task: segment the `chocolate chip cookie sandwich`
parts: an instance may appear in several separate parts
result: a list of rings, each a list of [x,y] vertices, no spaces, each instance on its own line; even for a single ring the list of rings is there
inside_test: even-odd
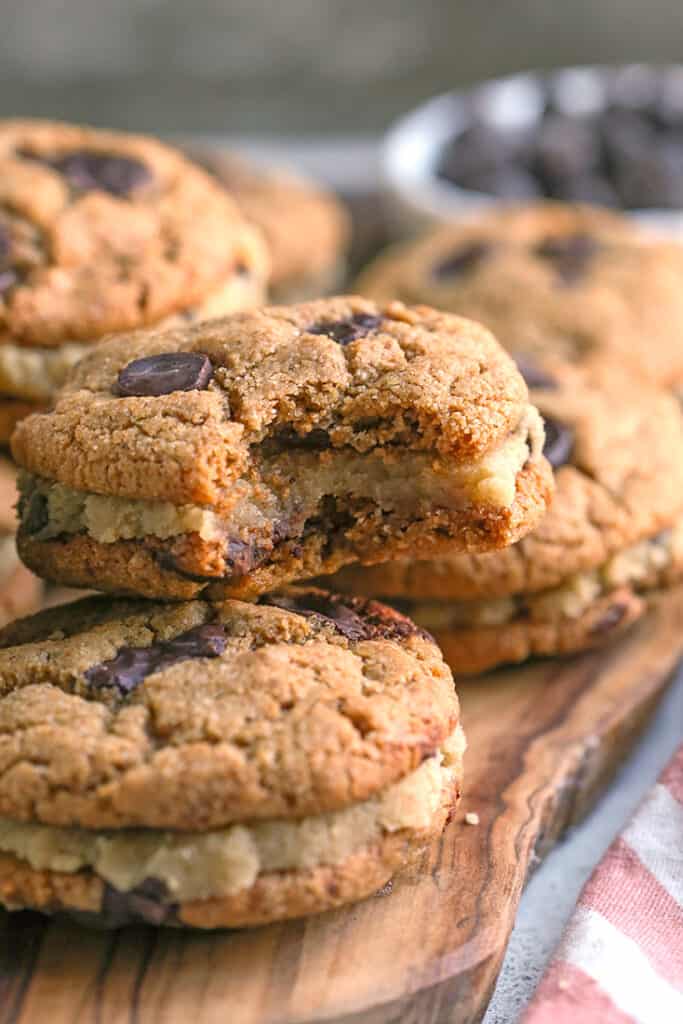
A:
[[[43,588],[40,580],[22,564],[17,553],[15,541],[17,492],[16,487],[16,469],[9,459],[0,456],[0,627],[5,625],[18,616],[27,615],[39,609],[42,600]]]
[[[271,261],[269,292],[272,302],[291,303],[320,297],[338,290],[344,279],[351,232],[349,217],[341,203],[333,194],[318,183],[284,169],[268,169],[254,164],[228,151],[198,145],[185,148],[189,157],[209,171],[231,195],[246,218],[260,229],[268,245]]]
[[[134,333],[103,343],[76,367],[51,412],[23,420],[13,436],[13,454],[22,468],[19,549],[26,564],[58,583],[161,598],[253,597],[287,581],[332,571],[347,563],[456,550],[484,551],[509,545],[534,527],[546,509],[552,486],[550,467],[542,455],[543,428],[522,376],[488,331],[474,323],[429,309],[343,297],[289,307],[274,307],[171,331]]]
[[[251,925],[318,912],[372,895],[441,832],[459,797],[465,743],[452,677],[432,639],[398,613],[375,603],[298,588],[259,599],[259,603],[194,601],[172,604],[90,598],[17,622],[0,633],[0,901],[7,907],[71,913],[83,922],[116,927],[131,921],[209,928]]]
[[[263,240],[211,177],[170,148],[152,139],[43,121],[0,121],[0,441],[6,441],[16,420],[48,402],[70,366],[102,335],[175,320],[191,320],[250,307],[262,302],[269,264]]]
[[[595,369],[608,358],[630,367],[639,376],[683,393],[683,247],[676,243],[656,240],[619,214],[586,206],[555,203],[538,203],[490,213],[440,229],[421,240],[397,246],[378,258],[355,283],[359,292],[379,301],[394,297],[408,303],[426,303],[485,323],[510,352],[544,362],[550,357]]]
[[[647,595],[677,582],[683,573],[683,437],[679,407],[671,396],[649,389],[613,368],[599,386],[585,373],[571,368],[541,373],[528,366],[525,370],[533,400],[545,418],[546,455],[555,468],[556,492],[550,511],[533,532],[508,550],[483,555],[456,555],[429,561],[400,562],[365,569],[350,567],[333,579],[335,588],[382,595],[434,634],[455,672],[477,672],[538,655],[557,655],[601,645],[618,635],[645,612]]]

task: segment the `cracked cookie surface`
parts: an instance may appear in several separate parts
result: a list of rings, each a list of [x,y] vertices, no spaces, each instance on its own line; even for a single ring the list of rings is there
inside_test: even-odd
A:
[[[345,297],[288,307],[273,307],[175,331],[139,333],[106,342],[78,364],[50,414],[33,416],[18,426],[13,439],[13,454],[23,469],[19,546],[23,559],[57,582],[161,597],[252,596],[288,580],[331,571],[353,560],[378,561],[410,551],[485,550],[509,544],[528,531],[543,514],[551,491],[550,468],[541,455],[543,427],[515,365],[486,330],[473,323],[423,307],[380,306],[359,298]]]
[[[673,398],[638,384],[612,366],[599,383],[586,373],[567,366],[541,372],[527,364],[526,373],[533,399],[546,421],[546,454],[555,467],[556,493],[548,514],[532,532],[510,549],[482,555],[459,554],[431,561],[398,562],[367,568],[348,567],[334,578],[334,585],[345,591],[383,595],[436,635],[455,671],[479,671],[501,662],[521,660],[533,654],[561,653],[603,643],[639,617],[645,609],[642,594],[675,583],[683,569],[683,468],[680,457],[683,435],[679,409]]]
[[[678,389],[683,387],[683,349],[679,343],[683,316],[683,248],[672,242],[654,240],[617,213],[576,205],[540,203],[484,214],[471,221],[440,229],[420,240],[396,246],[379,257],[356,281],[357,291],[381,302],[389,297],[409,302],[424,302],[482,322],[492,330],[509,351],[543,361],[550,359],[593,367],[610,358],[630,366],[639,376]]]
[[[197,601],[173,605],[89,598],[15,623],[0,633],[0,898],[8,906],[89,912],[110,926],[133,919],[208,927],[253,923],[322,910],[372,893],[441,829],[460,792],[464,743],[452,677],[432,639],[405,617],[379,604],[307,588],[292,588],[253,603]]]
[[[228,151],[208,147],[193,146],[185,148],[189,157],[202,166],[218,180],[233,198],[247,219],[260,229],[268,245],[271,261],[269,293],[273,302],[293,302],[316,298],[334,291],[343,279],[346,254],[349,246],[351,229],[349,218],[341,203],[332,193],[316,183],[285,170],[260,167]]]
[[[43,405],[85,347],[108,333],[174,320],[216,315],[258,304],[263,297],[269,264],[264,243],[230,199],[206,173],[169,147],[149,138],[49,122],[14,120],[0,122],[0,424],[17,410],[15,402]]]

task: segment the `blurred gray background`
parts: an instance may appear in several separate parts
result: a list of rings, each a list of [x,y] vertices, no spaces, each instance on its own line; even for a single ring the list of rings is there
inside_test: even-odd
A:
[[[396,114],[435,92],[482,77],[519,69],[580,62],[680,59],[683,22],[683,5],[677,0],[448,0],[93,0],[0,0],[0,116],[27,114],[83,120],[100,124],[166,133],[196,131],[215,134],[294,135],[325,133],[377,133]]]

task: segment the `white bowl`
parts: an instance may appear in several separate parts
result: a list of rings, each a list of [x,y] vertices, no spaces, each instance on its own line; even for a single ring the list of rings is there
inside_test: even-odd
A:
[[[437,169],[444,146],[469,124],[473,113],[490,124],[508,128],[531,128],[540,120],[549,90],[557,108],[568,114],[598,112],[606,106],[608,93],[612,90],[629,91],[636,106],[664,82],[683,92],[683,65],[653,66],[635,64],[621,67],[574,67],[546,73],[529,72],[483,82],[467,90],[445,93],[433,98],[401,118],[389,129],[382,147],[381,164],[383,183],[388,194],[390,210],[397,233],[413,233],[434,223],[474,215],[488,205],[505,202],[496,196],[464,189],[438,176]],[[645,226],[679,239],[683,236],[683,210],[649,209],[627,211]]]

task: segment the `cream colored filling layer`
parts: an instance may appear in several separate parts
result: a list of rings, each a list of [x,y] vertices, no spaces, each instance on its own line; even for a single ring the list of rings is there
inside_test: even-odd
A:
[[[153,536],[162,539],[193,532],[208,540],[222,536],[244,536],[245,531],[263,530],[266,537],[272,521],[280,518],[301,523],[317,514],[323,496],[347,494],[350,499],[372,500],[382,507],[412,514],[417,507],[459,508],[472,504],[500,509],[509,507],[515,500],[517,476],[530,457],[538,459],[544,440],[542,420],[531,406],[513,434],[495,450],[482,459],[451,466],[423,453],[396,455],[393,462],[384,452],[360,454],[346,450],[333,451],[325,460],[316,453],[296,451],[283,453],[273,464],[275,473],[288,481],[287,503],[281,502],[275,491],[262,488],[257,502],[246,482],[237,482],[233,492],[240,497],[231,513],[221,516],[206,507],[90,494],[23,473],[18,484],[24,495],[39,491],[47,499],[47,525],[35,535],[38,540],[84,531],[100,543]],[[411,463],[410,473],[405,472],[406,461]]]
[[[63,384],[69,371],[87,351],[88,346],[76,343],[69,343],[53,349],[25,347],[9,344],[0,344],[0,392],[38,403],[48,402],[55,390]]]
[[[615,554],[595,571],[574,574],[557,587],[535,593],[502,597],[497,599],[476,601],[408,602],[409,613],[419,625],[432,630],[465,627],[494,627],[508,623],[518,616],[521,605],[532,620],[545,621],[562,618],[577,619],[600,597],[618,587],[626,585],[645,588],[655,585],[660,574],[673,565],[683,561],[683,522],[679,522],[666,534],[644,540]]]
[[[346,809],[290,822],[281,820],[240,824],[201,834],[135,830],[97,833],[75,828],[62,828],[0,820],[0,850],[21,858],[34,869],[73,873],[88,867],[120,891],[129,891],[150,877],[163,881],[174,899],[186,901],[226,895],[250,887],[261,873],[288,870],[308,870],[322,864],[337,864],[387,834],[404,829],[419,830],[428,828],[440,805],[458,780],[466,742],[460,725],[435,756],[425,761],[418,769],[376,797]]]

